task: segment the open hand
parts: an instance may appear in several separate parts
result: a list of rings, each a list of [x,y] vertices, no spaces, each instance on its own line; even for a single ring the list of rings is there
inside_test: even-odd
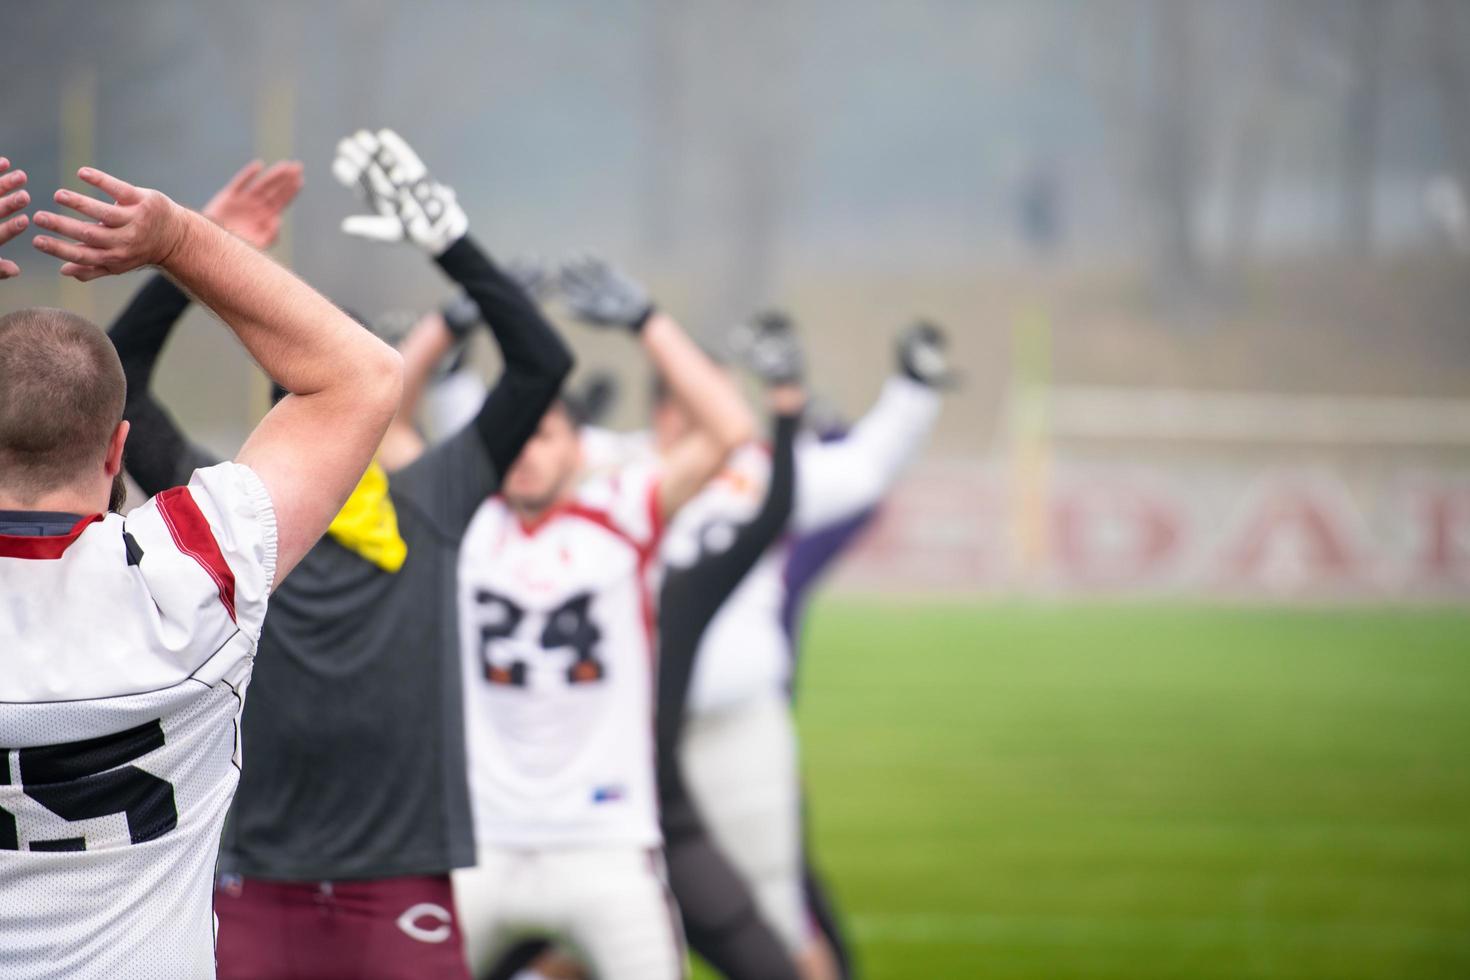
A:
[[[278,238],[283,213],[304,186],[304,166],[298,161],[280,161],[267,168],[258,159],[246,165],[202,209],[203,214],[228,231],[258,249],[268,249]]]
[[[0,156],[0,245],[4,245],[25,230],[29,223],[28,216],[18,213],[30,203],[29,193],[23,189],[27,179],[25,172],[20,170],[10,170],[10,161]],[[0,259],[0,280],[17,276],[20,270],[12,260]]]
[[[146,265],[163,265],[181,242],[187,230],[188,212],[157,190],[137,187],[94,168],[82,167],[77,177],[113,198],[113,204],[66,189],[55,191],[55,202],[93,220],[87,221],[48,211],[36,212],[35,224],[54,235],[40,235],[32,240],[38,250],[64,261],[60,273],[86,282],[108,275],[121,274]]]

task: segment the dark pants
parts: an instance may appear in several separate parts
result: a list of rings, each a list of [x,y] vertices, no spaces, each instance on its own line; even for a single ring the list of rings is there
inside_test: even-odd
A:
[[[727,980],[800,980],[796,964],[774,931],[762,920],[748,884],[713,842],[677,768],[660,771],[660,811],[670,885],[676,898],[689,945]]]
[[[449,875],[341,882],[275,882],[229,875],[221,877],[214,896],[218,921],[217,966],[219,980],[416,980],[422,978],[469,980]]]

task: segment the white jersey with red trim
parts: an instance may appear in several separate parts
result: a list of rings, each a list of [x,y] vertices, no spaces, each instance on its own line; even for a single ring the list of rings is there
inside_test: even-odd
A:
[[[795,452],[795,504],[788,531],[793,535],[807,534],[844,521],[880,503],[922,447],[938,415],[941,395],[932,388],[899,375],[886,381],[879,399],[843,440],[826,444],[808,436],[798,442]],[[772,691],[786,692],[791,678],[793,655],[781,614],[788,593],[784,571],[790,545],[785,539],[771,547],[733,592],[710,623],[700,643],[687,700],[690,715],[710,714],[758,701]],[[727,548],[736,528],[758,512],[770,477],[770,454],[762,447],[748,444],[733,455],[724,470],[681,509],[670,525],[661,558],[672,567],[686,566],[706,554]],[[590,466],[612,466],[621,461],[653,458],[656,448],[647,434],[589,431],[583,433],[584,455]]]
[[[265,487],[251,470],[232,462],[196,471],[189,486],[166,491],[129,514],[87,517],[65,536],[0,535],[0,976],[38,978],[214,977],[213,877],[220,832],[239,777],[238,721],[274,574],[276,541],[274,512]]]
[[[691,715],[720,710],[776,690],[784,692],[791,676],[791,651],[780,617],[786,594],[783,570],[788,546],[784,538],[768,548],[711,619],[701,639],[686,700],[686,711]],[[742,447],[731,456],[724,470],[695,495],[671,522],[661,554],[663,562],[674,568],[686,567],[703,557],[727,549],[739,526],[751,520],[764,501],[771,470],[771,455],[765,447],[753,444]],[[800,457],[798,448],[797,482],[800,487]]]
[[[459,582],[467,747],[477,839],[484,846],[515,847],[614,845],[654,846],[659,843],[652,729],[654,669],[653,611],[649,572],[661,535],[655,470],[649,466],[630,466],[584,481],[572,501],[555,507],[533,526],[524,525],[499,496],[486,501],[471,523],[461,549]]]

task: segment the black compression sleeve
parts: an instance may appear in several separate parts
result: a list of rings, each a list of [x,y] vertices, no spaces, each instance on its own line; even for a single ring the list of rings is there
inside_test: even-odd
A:
[[[501,351],[505,370],[487,397],[473,423],[488,452],[498,477],[503,477],[557,395],[573,364],[570,350],[527,294],[495,265],[468,235],[463,237],[437,258],[442,270],[468,293],[479,307]]]
[[[760,916],[750,888],[714,842],[683,779],[677,752],[685,701],[699,643],[715,613],[785,529],[793,508],[795,476],[794,446],[798,417],[784,415],[776,419],[772,473],[761,512],[737,530],[734,544],[718,554],[701,557],[692,567],[667,572],[660,600],[660,646],[656,735],[660,812],[670,882],[691,947],[730,980],[797,980],[799,972],[780,940]]]
[[[191,299],[177,286],[162,274],[155,274],[135,295],[114,321],[108,332],[124,368],[129,392],[146,393],[150,386],[154,367],[176,323],[185,314]]]
[[[670,796],[683,794],[677,761],[677,747],[687,691],[692,677],[696,652],[705,630],[717,612],[786,527],[794,504],[795,469],[794,444],[800,416],[776,416],[771,477],[762,508],[750,521],[738,528],[732,546],[714,555],[703,555],[690,567],[668,569],[660,595],[659,628],[660,645],[656,736],[660,791],[667,805]]]
[[[209,455],[191,445],[163,407],[153,397],[150,389],[154,368],[172,330],[189,306],[189,296],[161,274],[153,276],[115,319],[108,332],[123,365],[127,388],[124,418],[132,424],[125,453],[126,470],[149,496],[186,482],[193,469],[215,462]]]

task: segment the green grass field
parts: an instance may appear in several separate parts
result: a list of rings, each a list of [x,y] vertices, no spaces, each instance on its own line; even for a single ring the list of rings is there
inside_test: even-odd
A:
[[[1470,978],[1470,614],[1450,611],[1277,611],[1172,607],[886,606],[832,601],[814,610],[801,685],[800,721],[818,859],[842,904],[869,978],[1408,978]]]

